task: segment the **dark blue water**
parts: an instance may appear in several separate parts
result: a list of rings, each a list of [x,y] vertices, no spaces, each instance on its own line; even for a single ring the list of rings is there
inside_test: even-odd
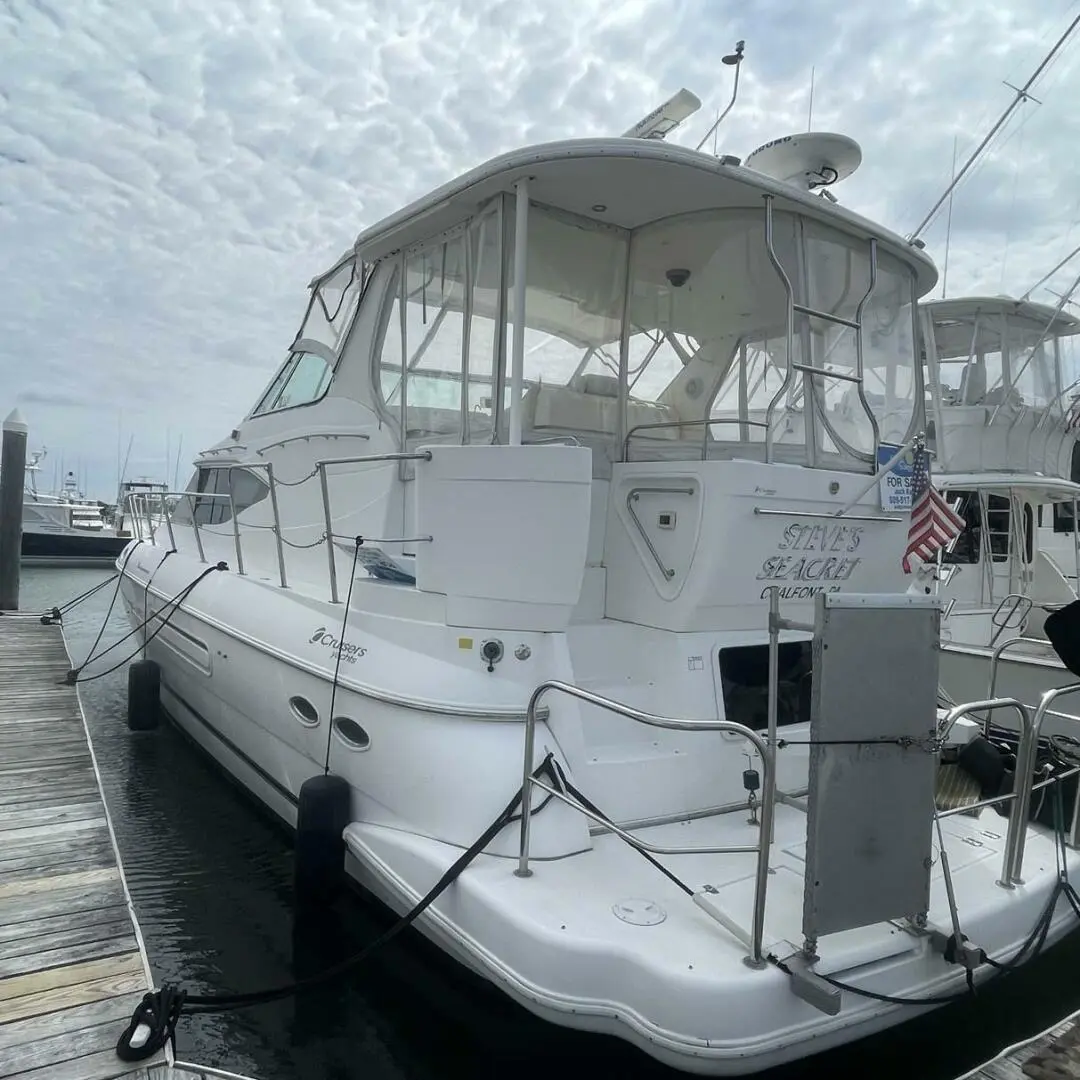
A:
[[[293,932],[290,839],[171,725],[151,733],[131,734],[124,723],[125,670],[114,674],[82,685],[82,693],[126,872],[156,980],[203,992],[240,992],[274,986],[318,971],[358,950],[392,921],[384,910],[350,893],[313,929]],[[616,1040],[567,1032],[542,1023],[448,961],[410,930],[342,979],[290,1000],[222,1015],[184,1017],[177,1032],[179,1056],[251,1074],[261,1080],[423,1080],[450,1075],[519,1080],[600,1070],[625,1080],[678,1077]],[[962,1002],[855,1045],[769,1074],[769,1080],[793,1080],[843,1071],[882,1078],[948,1080],[1080,1007],[1080,938],[1079,934],[1028,967]],[[22,607],[34,610],[64,601],[109,575],[105,571],[23,570]],[[66,633],[75,664],[84,658],[109,607],[111,585],[65,617]],[[115,611],[104,632],[103,645],[117,640],[130,629]],[[88,667],[87,675],[120,659],[130,651],[122,645],[104,663]]]

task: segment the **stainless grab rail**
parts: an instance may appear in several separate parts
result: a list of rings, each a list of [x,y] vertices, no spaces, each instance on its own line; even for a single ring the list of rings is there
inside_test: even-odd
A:
[[[765,422],[732,417],[714,418],[644,423],[633,426],[627,433],[623,441],[623,452],[622,459],[629,462],[629,451],[630,441],[634,434],[640,431],[669,429],[673,428],[677,429],[700,426],[706,428],[713,424],[736,424],[741,426],[765,428],[768,426]],[[703,441],[701,455],[701,460],[707,460],[707,444]]]
[[[1019,779],[1013,791],[986,803],[1011,801],[1001,877],[998,884],[1009,889],[1021,882],[1020,875],[1026,826],[1026,813],[1033,781],[1034,753],[1036,729],[1028,707],[1015,698],[990,698],[985,700],[961,704],[950,710],[938,724],[938,738],[944,740],[959,719],[977,712],[989,713],[996,709],[1011,708],[1017,712],[1022,730],[1017,752],[1016,775]]]
[[[865,308],[876,288],[878,252],[876,238],[869,241],[869,284],[857,307],[855,319],[850,319],[797,302],[791,280],[776,252],[774,236],[774,195],[765,195],[765,243],[767,256],[786,294],[787,312],[785,327],[786,345],[786,370],[783,383],[769,402],[766,414],[765,461],[770,464],[773,460],[773,435],[772,426],[774,411],[782,397],[790,390],[797,370],[810,379],[819,376],[835,378],[856,384],[861,407],[870,421],[874,446],[878,445],[880,436],[878,421],[865,395],[864,382],[864,347],[862,337],[862,319]],[[827,370],[806,362],[805,358],[800,362],[794,361],[795,314],[824,321],[853,330],[855,334],[856,374],[852,375]],[[804,397],[813,409],[813,393],[807,392]],[[812,465],[814,449],[812,445],[807,447]],[[809,392],[809,382],[803,384]]]
[[[646,725],[670,730],[727,732],[740,735],[752,744],[762,760],[764,773],[759,840],[756,845],[707,848],[666,848],[648,844],[610,823],[602,822],[628,843],[640,850],[655,854],[700,854],[757,853],[757,862],[749,962],[757,968],[765,965],[763,949],[765,903],[767,891],[769,850],[772,838],[775,795],[774,759],[770,748],[758,733],[743,725],[731,721],[715,720],[699,721],[657,716],[565,682],[551,680],[540,684],[531,695],[526,712],[519,853],[517,876],[528,877],[532,875],[529,862],[532,791],[534,786],[570,805],[592,820],[601,820],[569,796],[555,790],[533,776],[537,711],[541,697],[550,692],[559,692]]]
[[[995,698],[997,677],[1000,657],[1013,646],[1024,643],[1037,645],[1043,648],[1047,643],[1044,639],[1028,637],[1021,634],[1005,641],[996,646],[991,653],[989,683],[987,697],[991,699]],[[985,737],[989,732],[989,718],[985,719],[983,733]]]
[[[319,478],[324,516],[331,594],[331,602],[337,605],[340,601],[334,545],[332,541],[334,533],[327,467],[336,465],[393,462],[412,460],[422,460],[431,461],[432,451],[419,452],[391,452],[373,455],[324,459],[316,462],[315,468]]]
[[[1080,691],[1080,682],[1052,688],[1042,693],[1032,721],[1031,740],[1028,767],[1022,772],[1021,754],[1018,750],[1016,773],[1023,797],[1017,800],[1020,806],[1027,808],[1034,785],[1034,772],[1035,756],[1043,723],[1051,705],[1058,698]],[[1016,845],[1014,881],[1018,884],[1022,883],[1021,873],[1026,837],[1022,831]]]
[[[266,469],[273,522],[272,530],[275,539],[279,573],[280,587],[288,588],[284,550],[275,480],[272,462],[252,462],[248,463],[238,463],[227,466],[230,496],[232,492],[232,474],[235,469]],[[241,544],[239,522],[234,508],[232,515],[235,540],[238,556],[238,572],[244,574],[240,553]]]

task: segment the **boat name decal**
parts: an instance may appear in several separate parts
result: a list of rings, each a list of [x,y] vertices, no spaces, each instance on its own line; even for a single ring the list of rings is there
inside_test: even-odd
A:
[[[777,550],[807,551],[827,553],[854,552],[859,546],[864,527],[860,526],[792,523],[783,530],[781,541],[777,545]]]
[[[847,581],[862,561],[862,557],[853,554],[860,546],[864,526],[808,524],[795,522],[785,527],[776,546],[776,553],[766,557],[756,575],[758,581],[792,583],[780,591],[783,599],[809,598],[819,592],[837,592],[842,587],[838,584],[822,585],[804,585],[800,583],[835,583]],[[765,596],[769,586],[765,586],[760,595]]]
[[[324,627],[320,627],[310,636],[310,643],[322,645],[332,650],[337,651],[340,645],[341,659],[353,664],[359,658],[367,654],[367,648],[346,641],[342,641]]]

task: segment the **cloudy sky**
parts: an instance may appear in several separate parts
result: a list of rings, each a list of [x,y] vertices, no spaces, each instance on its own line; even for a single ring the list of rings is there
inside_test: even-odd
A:
[[[522,143],[621,131],[684,84],[706,103],[674,140],[695,145],[730,94],[730,70],[718,62],[740,37],[747,45],[739,102],[721,130],[720,151],[744,155],[770,138],[806,129],[811,69],[816,68],[813,127],[850,134],[863,145],[864,167],[836,190],[845,204],[905,234],[914,228],[949,181],[955,136],[962,162],[1013,96],[1003,80],[1021,86],[1080,7],[1060,0],[889,0],[330,0],[0,0],[0,414],[17,404],[31,426],[31,449],[46,445],[45,481],[61,461],[85,475],[92,495],[109,498],[115,491],[118,453],[132,443],[129,475],[172,476],[179,449],[183,484],[192,453],[227,433],[270,379],[302,313],[308,279],[344,251],[360,229],[455,174]],[[1080,29],[1020,108],[955,196],[947,292],[1023,292],[1080,241]],[[940,268],[944,262],[945,214],[923,235]],[[1048,284],[1063,291],[1080,271],[1079,258]]]

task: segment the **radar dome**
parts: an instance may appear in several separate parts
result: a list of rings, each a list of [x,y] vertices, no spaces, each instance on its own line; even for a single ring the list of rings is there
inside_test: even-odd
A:
[[[753,151],[744,161],[745,166],[780,181],[807,191],[827,187],[851,175],[861,164],[862,156],[859,144],[847,136],[831,133],[816,132],[785,136],[771,141]]]

